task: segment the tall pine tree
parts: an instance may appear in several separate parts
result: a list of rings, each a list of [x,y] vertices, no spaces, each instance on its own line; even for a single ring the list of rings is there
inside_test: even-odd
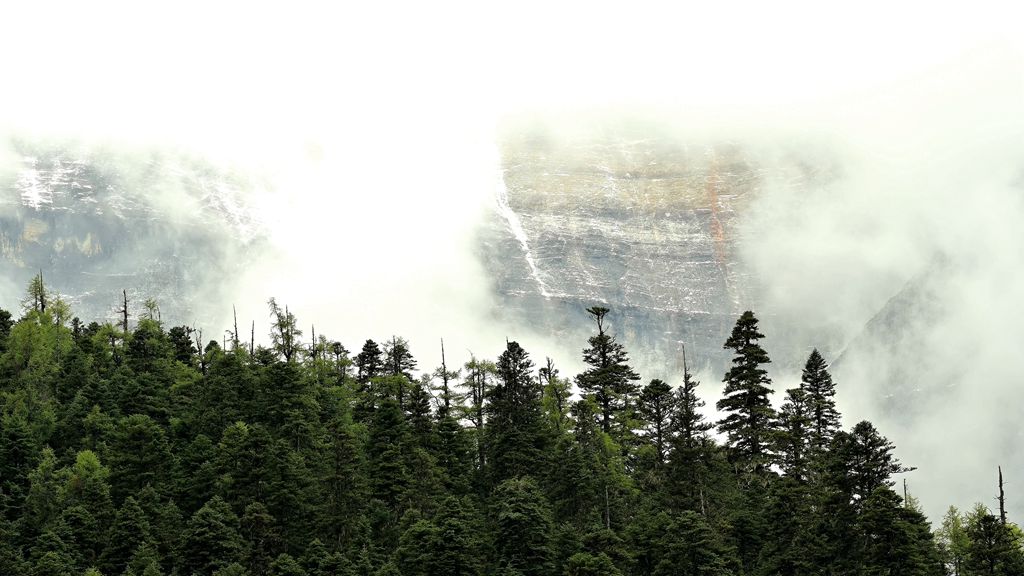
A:
[[[724,378],[726,385],[723,398],[717,402],[717,408],[728,415],[718,423],[719,429],[727,435],[728,446],[733,450],[738,466],[745,471],[762,471],[766,469],[770,458],[771,435],[775,414],[768,397],[772,392],[771,381],[762,365],[770,363],[769,357],[758,341],[765,337],[758,330],[758,321],[752,311],[746,311],[740,317],[723,347],[734,351],[733,365]]]

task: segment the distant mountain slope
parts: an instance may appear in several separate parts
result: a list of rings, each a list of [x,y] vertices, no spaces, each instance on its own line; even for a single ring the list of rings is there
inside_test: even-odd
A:
[[[5,168],[0,185],[0,272],[7,281],[3,295],[7,301],[21,296],[19,291],[37,271],[42,271],[49,286],[69,298],[77,315],[85,319],[110,317],[122,288],[134,299],[156,298],[167,321],[193,323],[203,301],[227,298],[233,277],[259,249],[265,232],[246,205],[249,185],[242,179],[185,156],[153,152],[132,155],[70,145],[13,143],[6,157],[15,159]]]
[[[591,327],[583,309],[598,302],[608,304],[613,310],[611,322],[640,364],[673,371],[679,368],[681,342],[686,344],[690,361],[696,366],[722,369],[729,360],[721,345],[738,315],[759,300],[736,245],[740,238],[739,219],[768,178],[785,178],[800,187],[820,176],[800,164],[765,165],[751,151],[730,143],[691,145],[653,133],[614,128],[575,138],[550,138],[542,129],[528,128],[509,132],[502,143],[503,186],[495,200],[495,214],[482,233],[481,254],[499,298],[498,314],[557,337],[584,344]]]

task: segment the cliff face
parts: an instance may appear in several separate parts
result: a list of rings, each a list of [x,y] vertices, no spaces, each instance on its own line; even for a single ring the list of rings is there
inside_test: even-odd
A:
[[[21,144],[12,144],[14,164],[6,166],[5,176],[0,182],[0,272],[7,281],[5,299],[17,298],[32,275],[41,270],[49,287],[63,295],[82,319],[110,318],[122,288],[140,305],[143,298],[156,298],[166,321],[192,323],[204,298],[216,299],[261,243],[262,230],[245,206],[247,183],[184,157],[153,154],[128,158],[94,150]],[[16,300],[4,303],[5,307],[16,307]]]
[[[720,367],[728,360],[721,347],[735,319],[750,301],[748,276],[736,252],[739,217],[763,181],[763,171],[743,149],[732,145],[685,146],[667,139],[626,137],[615,133],[573,140],[552,140],[528,132],[509,134],[502,146],[503,181],[496,198],[494,218],[485,229],[482,252],[500,300],[500,315],[584,346],[590,325],[583,310],[600,302],[613,309],[613,329],[625,341],[638,364],[677,367],[683,342],[692,364]]]
[[[722,346],[739,314],[750,308],[764,315],[758,279],[743,259],[745,242],[757,242],[757,231],[746,224],[768,186],[782,186],[795,195],[835,179],[836,168],[827,154],[818,151],[748,146],[723,140],[680,140],[679,131],[656,126],[603,123],[585,130],[559,131],[560,119],[548,119],[507,129],[501,142],[502,182],[496,195],[494,214],[481,235],[481,257],[492,277],[498,315],[582,348],[593,329],[584,309],[599,302],[611,307],[611,326],[628,348],[636,364],[652,377],[676,378],[681,370],[683,343],[692,368],[709,368],[718,375],[728,368],[729,356]],[[786,335],[773,333],[768,336],[780,347]]]

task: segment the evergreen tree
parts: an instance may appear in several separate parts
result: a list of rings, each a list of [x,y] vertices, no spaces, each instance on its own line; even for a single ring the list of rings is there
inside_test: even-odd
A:
[[[486,404],[491,395],[494,384],[493,379],[497,371],[496,365],[492,362],[484,360],[479,360],[474,357],[464,367],[467,373],[467,377],[462,386],[467,390],[462,395],[470,403],[462,408],[463,416],[470,421],[473,428],[473,438],[476,449],[476,469],[481,475],[486,466],[487,446],[486,421],[487,415]]]
[[[291,556],[286,553],[282,553],[276,558],[270,566],[269,572],[269,576],[308,576],[307,573],[299,563]]]
[[[827,369],[827,363],[815,348],[810,355],[803,369],[801,383],[805,394],[806,416],[809,421],[809,435],[808,440],[810,449],[815,452],[823,450],[834,435],[840,429],[839,422],[840,415],[835,405],[835,385]]]
[[[187,526],[184,540],[183,567],[186,573],[210,574],[244,558],[246,554],[245,544],[238,531],[238,519],[226,502],[219,497],[215,496],[193,515]]]
[[[161,491],[166,485],[172,459],[164,430],[149,416],[135,414],[121,419],[118,423],[111,440],[110,464],[112,472],[112,489],[115,500],[122,498],[149,484]]]
[[[806,478],[810,430],[812,422],[809,416],[808,396],[803,385],[787,390],[787,398],[780,410],[778,416],[776,449],[778,456],[778,462],[785,474],[801,481]]]
[[[660,379],[654,379],[641,391],[639,402],[639,411],[646,423],[647,433],[655,448],[657,465],[661,466],[665,463],[668,452],[667,448],[671,440],[671,419],[675,412],[675,399],[671,387]]]
[[[723,347],[734,351],[733,366],[727,373],[724,380],[726,384],[724,396],[717,404],[718,409],[729,414],[718,424],[720,430],[727,435],[729,447],[733,449],[740,467],[746,471],[762,471],[767,469],[770,453],[771,433],[775,415],[768,398],[771,382],[763,365],[770,362],[767,354],[758,342],[765,336],[758,331],[757,320],[752,312],[748,311],[741,315]]]
[[[301,348],[301,337],[303,333],[298,327],[298,322],[295,316],[286,307],[282,309],[273,297],[268,302],[271,320],[271,331],[270,336],[274,350],[288,363],[298,360],[297,356]]]
[[[1024,552],[1019,541],[1015,539],[1008,525],[1002,524],[998,518],[991,514],[985,513],[971,519],[966,529],[969,541],[964,569],[966,574],[981,576],[1007,576],[1024,574]]]
[[[712,444],[707,435],[712,426],[701,412],[705,402],[697,395],[697,388],[700,383],[693,378],[686,363],[684,350],[684,366],[683,383],[675,391],[674,411],[672,415],[671,426],[674,434],[669,455],[668,477],[670,490],[678,508],[705,512],[707,507],[706,503]]]
[[[875,489],[865,502],[859,524],[864,536],[865,547],[863,559],[866,572],[877,574],[897,574],[911,576],[944,576],[944,569],[926,519],[919,512],[902,505],[900,497],[887,487],[883,486]]]
[[[517,342],[509,342],[497,362],[498,383],[491,392],[487,412],[489,416],[488,448],[492,482],[496,484],[504,480],[525,475],[539,476],[544,464],[545,435],[541,404],[541,386],[532,376],[533,363],[524,349]]]
[[[442,504],[434,521],[435,528],[434,539],[431,543],[433,557],[432,564],[437,576],[472,576],[480,573],[482,555],[484,547],[479,535],[480,526],[473,516],[471,507],[458,498],[449,497]]]
[[[525,576],[538,576],[550,574],[552,569],[550,542],[552,528],[550,506],[534,480],[527,478],[516,478],[507,480],[498,485],[494,492],[495,545],[498,555],[498,566],[504,569],[512,569]]]
[[[664,551],[663,556],[653,572],[653,576],[731,576],[735,573],[730,568],[730,564],[734,564],[727,550],[701,516],[693,512],[687,511],[674,518],[664,536],[664,541],[661,545]]]
[[[595,318],[599,332],[588,340],[590,346],[583,350],[583,360],[591,367],[577,377],[577,384],[582,391],[594,398],[600,409],[600,422],[604,433],[611,433],[614,419],[618,425],[617,440],[621,443],[628,427],[630,396],[635,397],[638,387],[635,383],[640,378],[628,364],[628,356],[623,345],[619,343],[605,329],[604,319],[610,309],[603,307],[595,306],[587,309],[588,313]]]
[[[372,340],[368,339],[364,344],[360,353],[356,356],[355,363],[357,370],[357,379],[362,383],[369,382],[370,379],[383,374],[385,368],[383,355],[377,343]]]
[[[870,422],[862,421],[854,426],[850,433],[838,432],[832,440],[827,468],[827,482],[845,496],[846,501],[856,503],[863,502],[877,489],[883,487],[891,487],[894,483],[891,478],[895,474],[911,471],[913,468],[904,467],[893,455],[894,445],[881,435]]]
[[[546,358],[545,366],[541,367],[538,372],[542,387],[542,404],[545,415],[557,434],[563,433],[568,426],[569,402],[571,395],[571,382],[567,379],[559,378],[559,372],[551,358]]]
[[[109,534],[106,546],[101,556],[99,565],[101,569],[108,573],[119,574],[126,568],[136,550],[143,545],[148,545],[152,543],[149,523],[144,512],[135,499],[129,495],[118,511],[112,529]]]
[[[384,344],[384,374],[394,376],[404,376],[410,382],[414,380],[412,373],[416,368],[417,364],[410,351],[408,341],[402,338],[393,335],[392,339]]]

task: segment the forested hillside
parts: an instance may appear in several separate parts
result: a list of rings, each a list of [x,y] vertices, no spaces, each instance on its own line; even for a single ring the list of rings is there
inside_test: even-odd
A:
[[[609,309],[590,307],[594,336],[580,344],[585,372],[563,375],[543,351],[528,352],[513,340],[492,359],[472,358],[462,366],[420,367],[401,337],[363,343],[356,354],[321,334],[303,334],[294,315],[271,299],[271,347],[255,346],[251,330],[234,326],[226,338],[209,340],[191,327],[163,327],[156,302],[134,307],[125,300],[120,324],[83,323],[57,298],[49,296],[40,275],[30,284],[20,312],[0,312],[0,575],[150,576],[510,575],[765,575],[1024,575],[1021,532],[999,509],[951,510],[933,529],[898,480],[909,469],[893,457],[893,445],[867,420],[843,431],[826,360],[816,351],[809,356],[799,386],[785,391],[780,410],[773,407],[768,354],[754,314],[746,311],[722,339],[732,358],[716,423],[705,418],[702,387],[687,371],[676,382],[644,381],[630,366],[627,350],[615,339]],[[995,471],[979,470],[977,482],[997,488]],[[922,469],[916,482],[943,482]]]

